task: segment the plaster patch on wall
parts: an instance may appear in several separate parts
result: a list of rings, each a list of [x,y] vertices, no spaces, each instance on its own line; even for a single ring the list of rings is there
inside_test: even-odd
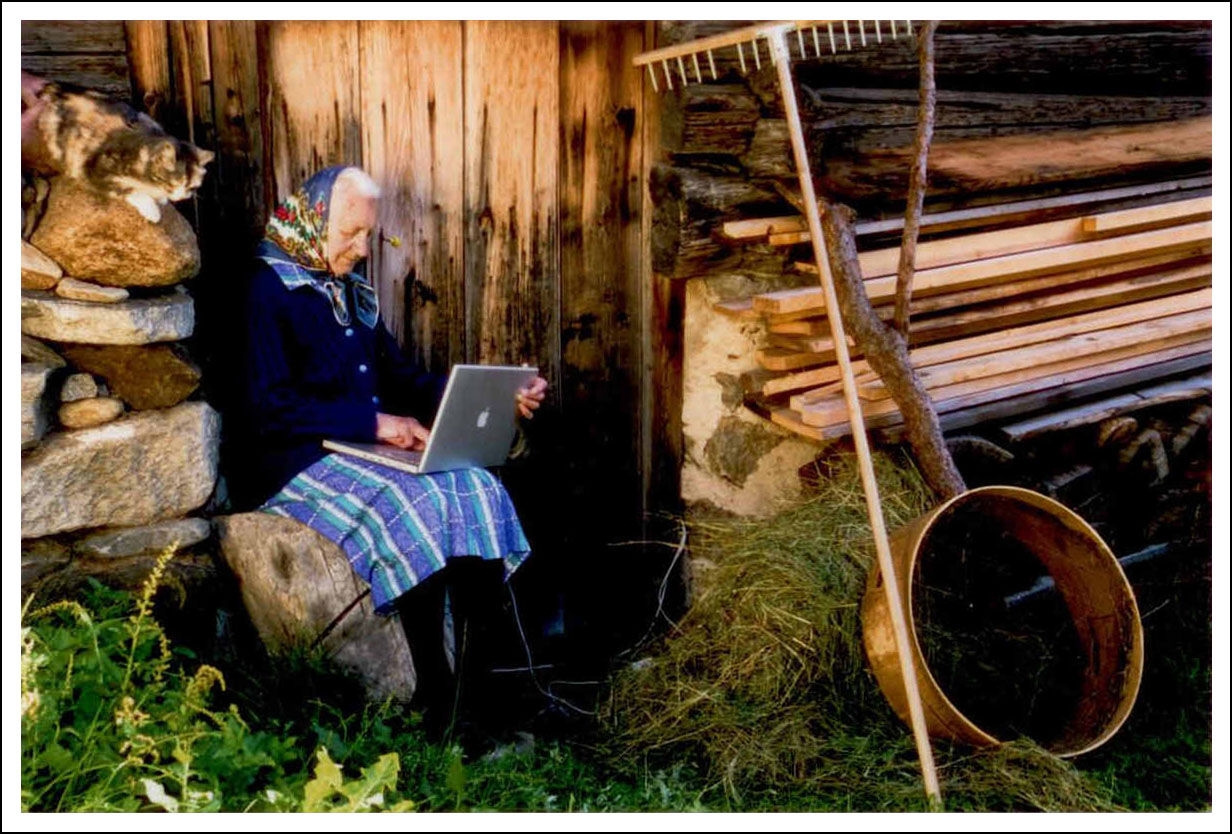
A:
[[[761,291],[763,281],[734,274],[687,281],[685,306],[682,421],[685,455],[681,476],[682,499],[688,503],[707,501],[726,512],[758,516],[769,514],[801,493],[797,469],[817,456],[820,447],[766,421],[744,408],[739,375],[758,368],[754,354],[765,338],[761,322],[733,318],[714,311],[713,303]]]

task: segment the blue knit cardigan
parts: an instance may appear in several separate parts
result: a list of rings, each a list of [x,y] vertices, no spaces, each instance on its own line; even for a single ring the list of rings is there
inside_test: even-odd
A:
[[[374,443],[377,411],[412,416],[429,426],[439,405],[447,377],[423,370],[407,357],[379,320],[373,329],[353,320],[349,326],[338,325],[327,299],[307,286],[290,291],[269,264],[261,263],[250,280],[247,295],[242,425],[232,427],[237,449],[231,491],[237,505],[244,508],[261,504],[294,476],[326,454],[320,442],[327,438]]]

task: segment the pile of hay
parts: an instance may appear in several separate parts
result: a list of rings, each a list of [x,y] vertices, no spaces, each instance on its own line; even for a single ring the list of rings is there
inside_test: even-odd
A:
[[[611,760],[635,768],[691,760],[736,807],[853,810],[900,810],[924,808],[918,764],[909,731],[888,708],[863,655],[859,608],[873,555],[863,493],[853,455],[835,454],[819,462],[818,487],[810,499],[767,520],[695,518],[688,523],[696,602],[655,652],[615,676],[604,716]],[[984,810],[1109,810],[1111,805],[1098,788],[1067,763],[1024,741],[982,753],[938,744],[936,752],[948,807]],[[878,452],[875,465],[887,525],[891,530],[925,511],[933,499],[908,459],[893,452]]]

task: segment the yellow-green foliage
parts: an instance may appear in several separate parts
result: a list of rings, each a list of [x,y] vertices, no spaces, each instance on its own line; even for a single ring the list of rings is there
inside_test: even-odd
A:
[[[135,599],[96,585],[90,594],[94,613],[75,600],[59,601],[22,615],[22,809],[29,811],[200,811],[223,810],[383,810],[385,792],[392,788],[400,769],[397,754],[383,756],[356,781],[347,782],[322,749],[315,778],[306,784],[295,772],[295,739],[252,733],[234,705],[222,710],[211,707],[212,694],[227,689],[222,672],[209,664],[198,664],[192,673],[175,661],[170,643],[151,612],[156,591],[173,548],[162,555]],[[409,810],[412,806],[402,801],[395,810]]]

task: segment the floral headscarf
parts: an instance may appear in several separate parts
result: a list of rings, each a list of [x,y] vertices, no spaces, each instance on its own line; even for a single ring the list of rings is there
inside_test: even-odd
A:
[[[327,234],[330,202],[334,183],[347,166],[335,166],[316,173],[274,209],[266,227],[266,237],[257,247],[257,257],[270,265],[290,291],[307,285],[320,293],[330,302],[337,322],[344,327],[350,324],[352,308],[357,319],[369,328],[375,327],[379,314],[379,304],[374,288],[360,275],[353,272],[341,277],[330,274],[327,258]]]

